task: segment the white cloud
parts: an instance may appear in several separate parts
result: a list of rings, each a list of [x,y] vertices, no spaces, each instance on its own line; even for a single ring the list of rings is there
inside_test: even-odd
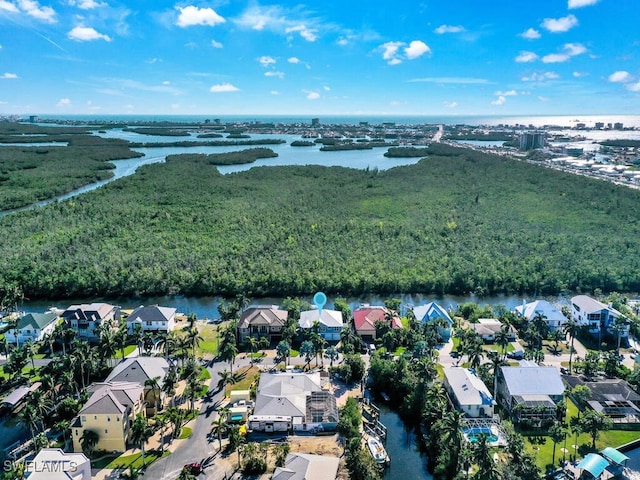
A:
[[[323,86],[323,90],[327,91],[327,92],[331,90],[332,89],[328,86]]]
[[[550,98],[542,96],[539,96],[537,97],[539,101],[544,102],[548,102]]]
[[[212,40],[211,42],[211,46],[214,48],[219,48],[217,49],[223,48],[223,44],[215,40]]]
[[[319,93],[314,91],[311,91],[307,93],[307,97],[306,98],[310,100],[315,100],[321,97]]]
[[[388,64],[394,66],[392,65],[397,65],[402,63],[402,60],[399,58],[394,58],[387,62]]]
[[[94,0],[69,0],[68,4],[72,6],[76,6],[79,8],[84,10],[88,10],[97,8],[107,6],[107,4],[103,2],[97,2]]]
[[[277,77],[281,79],[283,79],[285,75],[283,72],[277,71],[266,71],[264,75],[268,77]]]
[[[640,82],[636,82],[638,83],[630,83],[625,85],[625,88],[630,91],[635,92],[640,92]]]
[[[428,45],[423,42],[419,40],[413,40],[409,45],[409,46],[404,49],[407,59],[412,60],[418,58],[426,53],[432,52]]]
[[[435,29],[434,32],[438,34],[453,33],[457,33],[464,32],[465,30],[464,26],[459,25],[455,26],[443,24]]]
[[[559,78],[558,74],[554,72],[546,72],[542,73],[534,73],[529,76],[522,77],[521,80],[527,82],[541,82],[547,80],[551,80]]]
[[[623,83],[628,82],[632,80],[632,78],[629,72],[625,71],[616,71],[609,76],[608,79],[609,82],[618,83]]]
[[[19,11],[15,4],[12,3],[5,0],[0,0],[0,10],[2,10],[7,11],[13,13],[18,13]]]
[[[448,102],[446,101],[442,103],[448,108],[456,108],[458,105],[458,103],[454,101],[452,102]]]
[[[273,90],[269,93],[272,95],[280,95],[280,92],[275,90]]]
[[[214,26],[225,22],[226,20],[211,8],[200,8],[193,6],[188,6],[186,7],[176,7],[180,12],[176,22],[176,25],[180,27],[185,27],[197,25],[210,26]]]
[[[344,37],[340,37],[337,41],[336,43],[341,46],[345,46],[349,44],[349,40],[348,39]]]
[[[518,94],[515,90],[511,90],[509,91],[504,91],[506,92],[498,91],[494,94],[497,96],[505,96],[503,97],[511,96],[517,96]]]
[[[169,85],[172,83],[169,81],[164,81],[163,80],[162,85]]]
[[[63,98],[59,100],[59,102],[55,105],[58,107],[66,107],[71,105],[72,103],[70,99],[68,98]]]
[[[77,41],[86,41],[103,40],[108,42],[112,40],[110,37],[104,34],[99,33],[95,29],[91,27],[78,26],[69,31],[67,35],[69,39]]]
[[[10,73],[9,72],[2,74],[0,77],[0,79],[17,79],[18,77],[18,75],[14,73]]]
[[[587,6],[595,5],[599,0],[568,0],[568,9],[572,9],[579,8]]]
[[[384,43],[381,47],[383,51],[382,58],[390,62],[395,60],[399,48],[403,45],[402,42],[395,42],[392,41]],[[393,64],[401,63],[401,59],[400,60]]]
[[[223,83],[225,84],[220,84],[214,85],[210,87],[210,92],[215,93],[222,93],[239,91],[239,88],[229,83]]]
[[[575,71],[572,73],[573,77],[578,78],[589,76],[589,73],[587,72],[583,72]]]
[[[538,58],[538,56],[536,53],[528,51],[522,51],[515,59],[516,62],[521,63],[535,62]]]
[[[285,33],[287,34],[297,32],[306,40],[310,42],[314,42],[317,38],[317,35],[315,34],[315,30],[308,29],[305,25],[295,25],[297,26],[289,27],[285,28]]]
[[[567,61],[571,59],[571,57],[583,54],[587,52],[587,49],[582,44],[576,43],[568,43],[563,45],[564,53],[556,53],[543,56],[541,60],[545,63],[562,63]]]
[[[296,57],[290,57],[288,60],[288,62],[293,64],[297,64],[301,63],[300,59]]]
[[[499,96],[497,99],[491,102],[492,105],[503,105],[506,101],[506,97],[502,96]]]
[[[265,68],[276,63],[276,61],[273,57],[264,55],[258,58],[259,63]]]
[[[567,16],[555,19],[551,18],[546,18],[541,25],[543,28],[552,33],[558,33],[565,32],[578,25],[578,19],[573,15],[571,14]]]
[[[541,35],[538,31],[533,28],[530,28],[518,35],[521,37],[530,40],[538,39],[542,36]]]
[[[55,23],[56,21],[55,17],[57,13],[50,7],[42,7],[37,1],[31,0],[18,0],[18,6],[28,15],[38,20],[48,23]]]

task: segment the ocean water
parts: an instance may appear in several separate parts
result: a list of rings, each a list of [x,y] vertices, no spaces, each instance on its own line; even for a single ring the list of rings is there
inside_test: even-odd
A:
[[[625,128],[630,127],[640,128],[640,115],[617,115],[613,114],[591,115],[527,115],[513,116],[493,115],[350,115],[218,115],[214,113],[210,115],[57,115],[40,114],[40,119],[68,121],[116,123],[121,122],[162,122],[203,123],[207,120],[213,121],[218,118],[221,122],[234,122],[297,123],[310,124],[312,118],[318,118],[321,125],[334,124],[352,124],[356,125],[361,122],[367,122],[372,125],[378,125],[387,122],[393,122],[399,125],[443,124],[452,125],[458,124],[475,125],[519,125],[540,127],[553,125],[573,128],[578,123],[585,123],[586,127],[594,127],[596,122],[612,123],[621,122]]]

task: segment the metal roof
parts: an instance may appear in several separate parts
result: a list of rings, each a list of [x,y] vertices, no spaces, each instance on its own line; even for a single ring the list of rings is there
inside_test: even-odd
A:
[[[609,463],[606,459],[599,455],[593,453],[589,453],[578,465],[578,469],[585,470],[589,472],[593,477],[598,478],[604,471],[609,465]]]
[[[448,367],[444,369],[444,374],[451,389],[457,400],[460,405],[494,405],[495,401],[486,386],[473,370],[459,367]]]
[[[546,367],[535,366],[519,367],[502,366],[501,371],[506,383],[509,392],[512,396],[517,395],[536,394],[551,395],[555,396],[564,394],[565,388],[558,369],[552,366]]]
[[[301,312],[299,322],[300,328],[307,329],[312,328],[315,321],[319,321],[320,324],[329,327],[338,327],[343,328],[344,326],[342,312],[334,310],[322,309],[320,317],[317,309],[310,310]]]
[[[600,452],[604,457],[613,463],[620,465],[624,465],[630,459],[628,457],[616,449],[611,447],[607,447]]]

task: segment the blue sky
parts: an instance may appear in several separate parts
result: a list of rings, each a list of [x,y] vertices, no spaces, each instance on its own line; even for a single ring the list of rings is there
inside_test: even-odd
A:
[[[0,114],[197,114],[214,115],[287,114],[329,115],[384,114],[466,115],[597,114],[640,114],[640,1],[634,0],[439,0],[383,2],[375,0],[327,0],[304,3],[233,0],[172,2],[161,0],[0,0]]]

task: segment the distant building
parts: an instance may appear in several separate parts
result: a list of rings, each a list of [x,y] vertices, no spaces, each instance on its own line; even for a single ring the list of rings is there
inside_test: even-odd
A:
[[[354,310],[353,315],[356,332],[361,338],[376,338],[376,322],[381,322],[386,323],[392,329],[404,328],[400,319],[397,315],[390,316],[387,308],[383,306],[375,306],[363,305]]]
[[[621,122],[616,122],[613,124],[613,128],[616,130],[623,130],[623,123]]]
[[[596,122],[595,125],[595,129],[604,129],[604,125],[605,126],[604,122]]]
[[[524,132],[520,134],[519,140],[519,144],[520,150],[531,150],[544,147],[546,143],[546,136],[545,132],[533,131],[535,132]]]
[[[282,331],[287,322],[288,312],[274,305],[272,306],[257,306],[249,308],[243,312],[238,324],[238,336],[240,341],[243,342],[249,337],[259,338],[260,337],[267,337],[271,343],[282,339]]]
[[[320,119],[318,118],[312,118],[311,120],[311,124],[312,126],[316,126],[320,125]]]
[[[437,325],[437,333],[442,337],[445,342],[448,341],[451,336],[453,324],[453,321],[445,309],[441,306],[434,302],[431,302],[426,305],[414,307],[413,312],[416,320],[422,323],[428,323],[435,322]]]
[[[576,129],[581,130],[586,128],[586,124],[584,123],[577,123],[575,127]]]
[[[32,123],[36,123],[38,120],[38,116],[36,115],[33,115],[29,116],[29,122]]]
[[[567,322],[567,318],[554,306],[545,300],[539,300],[514,307],[516,312],[524,317],[527,321],[531,322],[537,315],[541,315],[551,331],[555,331],[562,328],[563,325]]]

